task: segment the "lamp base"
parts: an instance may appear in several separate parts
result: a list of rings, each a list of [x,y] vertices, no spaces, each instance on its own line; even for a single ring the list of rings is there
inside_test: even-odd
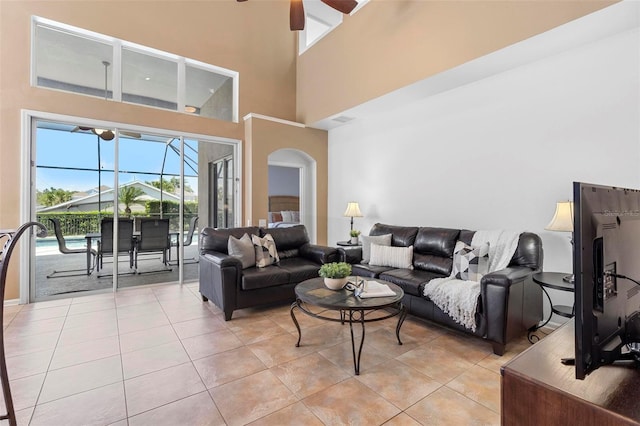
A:
[[[570,274],[563,277],[563,281],[564,281],[571,284],[575,284],[575,276],[574,274]]]

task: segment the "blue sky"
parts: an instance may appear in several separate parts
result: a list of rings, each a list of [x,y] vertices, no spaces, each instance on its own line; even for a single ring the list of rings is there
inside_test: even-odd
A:
[[[63,170],[36,167],[36,189],[41,190],[52,187],[74,191],[85,191],[98,187],[98,175],[97,171],[98,161],[98,137],[90,132],[70,132],[38,128],[36,140],[36,166],[72,167],[91,169],[95,171]],[[121,171],[119,178],[120,184],[136,180],[144,182],[158,180],[165,154],[165,143],[131,138],[120,138],[119,155],[119,167]],[[100,153],[102,170],[101,177],[101,185],[113,186],[114,173],[105,170],[113,170],[115,162],[115,141],[100,140]],[[168,148],[163,172],[179,174],[180,168],[179,154]],[[193,190],[197,189],[197,178],[185,178]],[[190,150],[185,153],[197,161],[197,154]],[[197,142],[192,140],[186,142],[197,150]],[[179,149],[179,140],[173,140],[172,146]],[[185,166],[185,174],[193,174],[192,170]],[[130,171],[135,173],[122,173],[122,171]]]

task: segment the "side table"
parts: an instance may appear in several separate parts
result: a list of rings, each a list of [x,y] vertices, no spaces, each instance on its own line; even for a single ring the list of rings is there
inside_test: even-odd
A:
[[[532,276],[533,281],[541,287],[549,302],[550,306],[550,310],[549,317],[540,325],[538,325],[531,329],[529,335],[529,341],[533,343],[532,338],[534,336],[532,333],[548,324],[554,314],[567,318],[572,318],[575,314],[575,306],[560,305],[554,304],[549,294],[546,289],[548,288],[561,291],[571,292],[571,293],[575,292],[574,284],[563,280],[563,278],[568,274],[557,272],[539,272]]]
[[[353,244],[348,240],[344,241],[338,241],[337,244],[338,246],[351,247],[360,247],[361,245],[361,243]]]

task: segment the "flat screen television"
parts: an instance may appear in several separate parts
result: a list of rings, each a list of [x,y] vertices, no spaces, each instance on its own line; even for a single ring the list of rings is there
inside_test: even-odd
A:
[[[583,379],[598,367],[616,362],[627,361],[638,363],[640,359],[640,190],[574,182],[574,254],[573,258],[575,281],[575,371],[577,379]]]

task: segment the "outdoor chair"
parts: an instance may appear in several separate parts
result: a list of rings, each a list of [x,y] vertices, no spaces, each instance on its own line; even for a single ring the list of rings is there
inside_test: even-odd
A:
[[[97,270],[99,271],[103,266],[103,260],[105,256],[114,256],[114,247],[113,243],[114,237],[114,222],[112,218],[104,218],[101,222],[101,237],[98,242],[97,261]],[[129,254],[129,268],[133,268],[134,245],[133,228],[133,219],[119,219],[118,224],[118,254]]]
[[[95,266],[96,258],[97,254],[96,250],[87,247],[75,249],[71,249],[67,247],[65,238],[62,233],[62,231],[59,218],[48,218],[52,223],[54,228],[54,232],[57,242],[59,250],[62,254],[80,254],[87,255],[87,251],[89,249],[92,257],[91,268],[60,270],[62,271],[54,270],[53,272],[46,276],[46,278],[58,278],[75,276],[88,275],[92,273]]]
[[[140,222],[140,233],[136,239],[134,261],[134,266],[137,271],[138,259],[139,254],[144,253],[162,253],[162,261],[165,266],[168,266],[168,257],[171,246],[169,231],[169,219],[159,219],[143,218]]]
[[[197,227],[198,220],[198,216],[195,216],[190,219],[189,229],[187,234],[183,242],[183,248],[191,245],[193,241],[194,233]],[[184,264],[198,263],[198,257],[195,257],[190,259],[189,263],[185,260]],[[179,264],[179,250],[176,250],[176,263]],[[174,244],[172,241],[172,246],[179,247],[179,238]]]

